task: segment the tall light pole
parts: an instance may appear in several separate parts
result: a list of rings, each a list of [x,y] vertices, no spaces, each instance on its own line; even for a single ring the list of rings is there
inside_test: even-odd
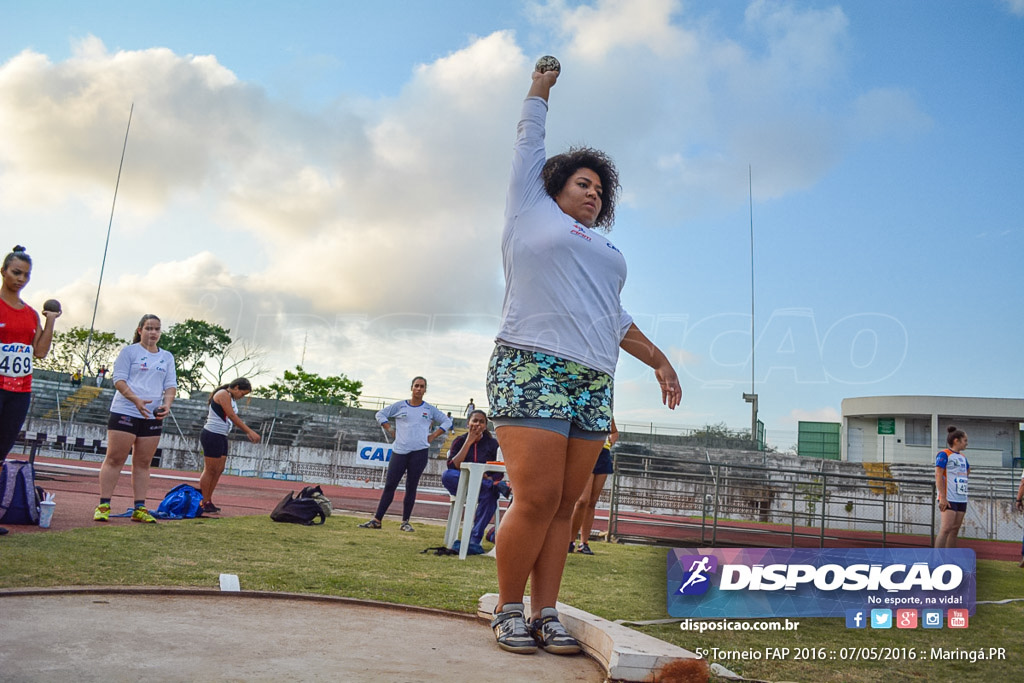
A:
[[[757,447],[758,443],[757,436],[758,396],[755,392],[755,358],[754,277],[754,239],[752,205],[752,168],[748,163],[748,189],[750,220],[750,252],[751,276],[750,280],[751,286],[751,317],[750,321],[751,329],[751,388],[750,393],[743,393],[744,400],[751,404],[752,413],[751,422],[751,439]]]

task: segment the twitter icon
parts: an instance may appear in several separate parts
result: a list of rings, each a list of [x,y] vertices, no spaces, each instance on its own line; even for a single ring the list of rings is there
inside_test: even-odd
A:
[[[888,609],[871,609],[871,627],[877,629],[888,629],[892,628],[892,612]]]

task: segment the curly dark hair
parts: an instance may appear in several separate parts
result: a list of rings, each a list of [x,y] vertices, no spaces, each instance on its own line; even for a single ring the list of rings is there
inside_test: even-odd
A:
[[[547,192],[553,199],[560,193],[574,173],[581,168],[591,169],[599,177],[603,192],[601,208],[593,227],[609,231],[614,223],[615,205],[621,189],[616,168],[613,161],[602,151],[587,147],[572,147],[566,152],[549,158],[542,169],[542,178]]]

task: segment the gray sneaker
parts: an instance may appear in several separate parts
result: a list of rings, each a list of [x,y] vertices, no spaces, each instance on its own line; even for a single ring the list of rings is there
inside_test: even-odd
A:
[[[381,523],[375,519],[372,519],[362,524],[358,525],[359,528],[376,529],[381,529]]]
[[[580,652],[581,647],[578,641],[568,633],[559,620],[557,610],[551,607],[542,608],[540,617],[531,621],[529,628],[530,633],[538,645],[549,653],[558,654],[575,654]]]
[[[416,530],[412,526],[408,521],[403,521],[399,529],[404,532],[413,532]]]
[[[537,651],[537,645],[526,624],[523,603],[506,603],[499,612],[495,612],[495,617],[490,624],[495,634],[497,643],[500,648],[513,653],[526,654],[531,654]]]

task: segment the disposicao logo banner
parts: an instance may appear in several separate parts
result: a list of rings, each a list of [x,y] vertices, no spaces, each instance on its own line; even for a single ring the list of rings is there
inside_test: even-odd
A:
[[[847,609],[898,608],[961,608],[974,615],[976,588],[976,557],[972,549],[774,549],[740,548],[710,549],[685,548],[669,550],[667,560],[667,612],[673,617],[718,618],[845,617]]]

